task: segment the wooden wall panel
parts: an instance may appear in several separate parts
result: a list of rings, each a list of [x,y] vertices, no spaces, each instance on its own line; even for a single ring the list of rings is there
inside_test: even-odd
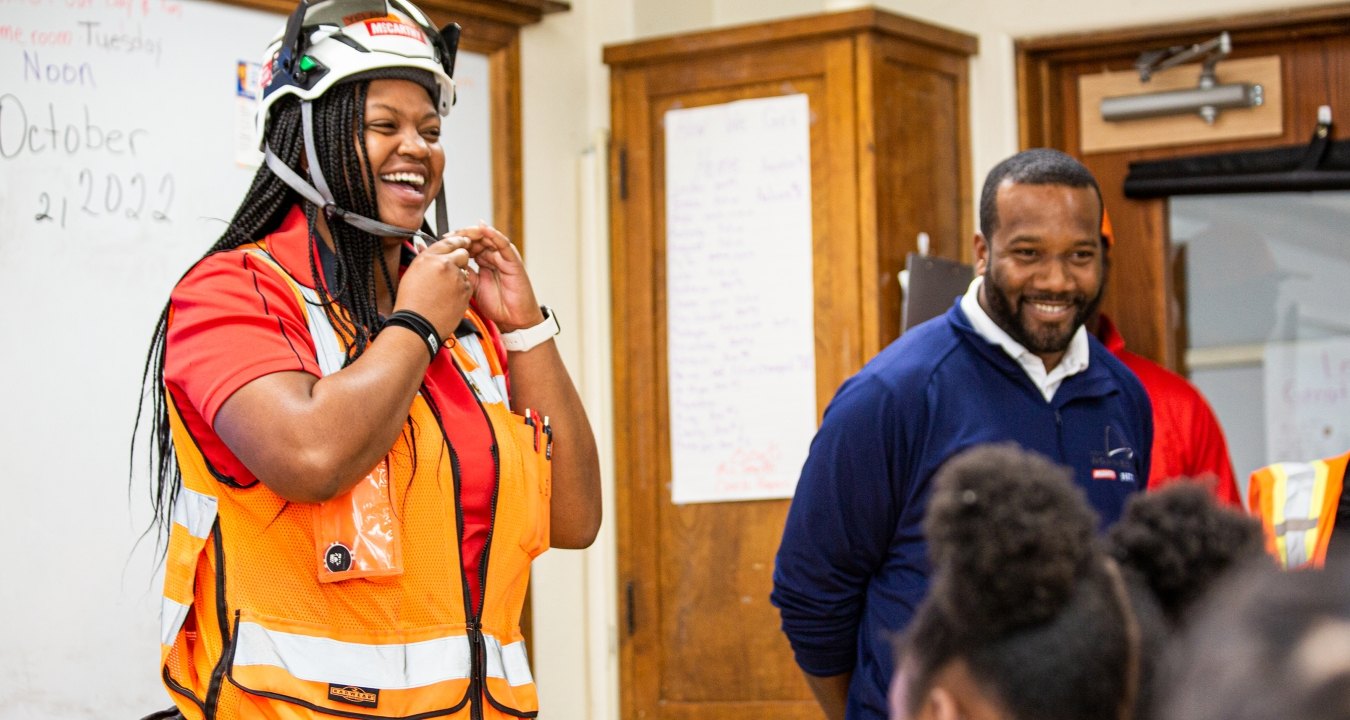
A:
[[[878,200],[877,237],[885,239],[878,243],[873,277],[864,280],[876,282],[873,298],[864,307],[878,309],[874,322],[876,346],[867,348],[870,357],[898,336],[901,316],[901,294],[897,277],[909,252],[917,251],[917,233],[926,232],[930,237],[932,254],[960,260],[963,246],[970,245],[968,190],[970,185],[968,168],[963,165],[965,143],[952,143],[952,138],[959,135],[965,115],[966,64],[919,49],[884,42],[875,64],[875,83],[886,91],[876,91],[876,156],[885,159],[878,162],[876,182]]]

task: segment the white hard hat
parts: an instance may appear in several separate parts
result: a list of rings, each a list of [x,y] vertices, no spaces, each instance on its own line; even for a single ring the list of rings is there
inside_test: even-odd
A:
[[[258,138],[262,138],[271,109],[280,99],[293,95],[302,100],[316,100],[337,83],[365,78],[401,77],[426,85],[440,115],[447,115],[455,99],[455,86],[452,76],[459,31],[457,24],[438,32],[422,12],[406,0],[302,0],[290,17],[284,30],[268,46],[260,77],[261,99],[257,119]]]
[[[300,100],[302,130],[308,157],[316,157],[311,103],[339,82],[371,78],[401,78],[421,83],[427,89],[441,116],[447,115],[456,95],[452,77],[460,27],[454,23],[439,31],[408,0],[301,0],[281,35],[270,44],[261,75],[261,97],[257,125],[265,163],[280,180],[329,215],[363,231],[383,236],[434,242],[436,238],[417,228],[398,227],[337,207],[318,162],[309,163],[306,178],[284,163],[268,144],[265,132],[271,108],[282,98],[293,95]],[[449,230],[443,185],[436,196],[437,236]]]

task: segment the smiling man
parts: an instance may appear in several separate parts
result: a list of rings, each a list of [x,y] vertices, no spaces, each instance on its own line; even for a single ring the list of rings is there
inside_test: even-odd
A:
[[[974,239],[977,278],[949,312],[908,331],[841,386],[826,412],[802,472],[777,558],[772,599],[781,612],[783,629],[816,697],[831,719],[886,718],[886,691],[892,675],[892,640],[908,623],[927,590],[929,567],[921,526],[934,474],[947,459],[974,445],[1012,441],[1068,467],[1105,526],[1118,518],[1127,499],[1147,485],[1152,437],[1150,401],[1135,376],[1082,327],[1101,301],[1109,259],[1100,233],[1102,206],[1097,182],[1082,164],[1057,150],[1037,149],[1017,154],[996,166],[985,181],[980,204],[980,232]]]

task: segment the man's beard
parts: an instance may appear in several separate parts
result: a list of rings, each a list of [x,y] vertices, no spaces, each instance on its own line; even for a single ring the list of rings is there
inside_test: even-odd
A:
[[[1078,328],[1089,318],[1094,316],[1103,298],[1106,282],[1105,271],[1097,295],[1090,299],[1081,293],[1023,295],[1015,309],[1002,287],[995,281],[992,262],[986,269],[983,282],[990,318],[1013,339],[1035,355],[1045,355],[1065,352]],[[1072,304],[1074,311],[1071,322],[1065,330],[1055,326],[1042,326],[1037,330],[1021,316],[1027,303],[1038,302],[1067,302]]]

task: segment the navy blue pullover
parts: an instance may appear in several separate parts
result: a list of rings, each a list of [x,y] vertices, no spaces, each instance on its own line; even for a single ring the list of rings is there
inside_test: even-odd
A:
[[[908,623],[927,591],[929,570],[922,524],[933,475],[948,458],[976,444],[1011,441],[1069,467],[1105,526],[1117,520],[1129,495],[1146,488],[1152,442],[1151,410],[1146,393],[1134,375],[1089,334],[1089,368],[1065,379],[1049,403],[1014,359],[974,330],[957,303],[948,313],[909,330],[841,386],[826,411],[799,480],[777,556],[771,600],[780,610],[783,628],[801,668],[812,675],[829,676],[852,671],[847,718],[887,718],[886,694],[893,670],[893,639]]]

